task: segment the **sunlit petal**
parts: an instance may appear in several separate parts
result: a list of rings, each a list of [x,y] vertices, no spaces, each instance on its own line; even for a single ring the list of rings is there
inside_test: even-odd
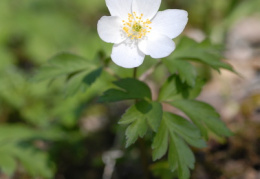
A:
[[[135,12],[136,12],[137,16],[141,16],[139,15],[143,14],[143,19],[145,20],[147,19],[151,20],[155,15],[158,11],[161,3],[161,0],[133,0],[132,11]]]
[[[127,19],[128,15],[128,13],[131,13],[132,11],[132,1],[134,0],[106,0],[106,4],[110,12],[111,16],[117,16],[121,18],[122,19]]]
[[[181,34],[181,33],[184,29],[188,21],[188,15],[187,11],[183,10],[173,9],[169,9],[171,10],[160,11],[158,12],[152,21],[151,27],[153,28],[151,29],[157,33],[160,33],[165,35],[172,39],[176,37]]]
[[[98,22],[97,26],[97,30],[100,37],[103,41],[110,43],[120,43],[126,39],[126,36],[123,34],[122,29],[122,25],[121,20],[119,17],[111,16],[103,16]]]
[[[113,62],[122,67],[127,68],[132,68],[140,66],[142,64],[145,57],[145,56],[138,48],[136,44],[129,44],[125,42],[122,42],[124,43],[114,45],[111,56]]]
[[[145,39],[140,41],[138,45],[139,48],[144,54],[149,55],[153,58],[161,58],[169,56],[174,50],[175,48],[175,43],[168,37],[164,35],[158,34],[152,34]]]

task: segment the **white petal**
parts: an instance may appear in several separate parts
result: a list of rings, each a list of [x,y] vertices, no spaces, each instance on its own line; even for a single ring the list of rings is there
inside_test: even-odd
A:
[[[120,43],[126,39],[126,37],[125,35],[122,31],[122,23],[120,18],[119,17],[111,16],[103,16],[98,22],[97,26],[97,30],[100,37],[103,41],[110,43]]]
[[[183,10],[173,9],[168,9],[170,10],[160,11],[158,12],[152,21],[152,23],[150,26],[152,27],[152,31],[155,31],[156,33],[160,33],[165,35],[172,39],[176,37],[181,34],[181,33],[184,29],[188,21],[188,15],[187,11]]]
[[[161,3],[161,0],[133,0],[132,11],[135,12],[136,12],[137,16],[141,16],[139,15],[143,14],[143,20],[149,19],[150,21],[153,18],[158,11]]]
[[[113,62],[122,67],[127,68],[132,68],[140,66],[143,63],[145,56],[138,48],[136,44],[128,44],[125,42],[124,42],[120,44],[115,44],[112,50],[111,58],[113,61]]]
[[[128,17],[128,13],[131,13],[132,7],[132,1],[134,0],[106,0],[106,4],[110,12],[111,16],[117,16],[121,18],[122,19],[127,19]]]
[[[139,42],[138,46],[139,48],[144,54],[149,55],[153,58],[163,58],[170,55],[173,52],[175,48],[175,43],[168,37],[164,35],[158,34],[154,34],[154,33],[148,36],[147,35],[147,39],[144,39]]]

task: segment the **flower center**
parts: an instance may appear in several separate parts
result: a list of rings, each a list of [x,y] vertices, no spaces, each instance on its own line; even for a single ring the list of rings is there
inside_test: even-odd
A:
[[[152,23],[151,22],[148,18],[146,21],[142,20],[143,16],[143,14],[140,15],[142,16],[137,16],[135,11],[134,13],[133,11],[133,15],[129,13],[128,15],[128,19],[127,21],[123,20],[123,30],[127,35],[129,37],[132,39],[140,39],[144,37],[148,32],[149,34],[151,29],[153,29],[148,25]]]
[[[138,32],[140,32],[142,29],[142,27],[139,23],[135,23],[132,27],[133,31]]]

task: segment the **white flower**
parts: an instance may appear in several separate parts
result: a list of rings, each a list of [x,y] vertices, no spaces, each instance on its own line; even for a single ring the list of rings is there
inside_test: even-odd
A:
[[[162,0],[106,0],[106,4],[110,12],[111,16],[103,16],[98,22],[97,28],[100,38],[104,41],[110,43],[114,43],[111,56],[112,60],[118,65],[125,68],[132,68],[142,65],[145,55],[149,55],[153,58],[162,58],[170,55],[175,50],[175,43],[171,40],[178,36],[184,29],[188,20],[188,14],[185,10],[171,9],[158,12]]]

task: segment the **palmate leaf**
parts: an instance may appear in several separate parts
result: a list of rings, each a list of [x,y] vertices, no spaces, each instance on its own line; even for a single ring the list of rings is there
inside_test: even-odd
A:
[[[143,100],[143,101],[138,102],[130,107],[125,113],[122,117],[119,122],[119,124],[125,125],[129,125],[126,131],[126,140],[127,138],[126,147],[127,147],[134,143],[138,138],[139,137],[143,137],[146,133],[149,126],[153,131],[157,131],[161,121],[162,117],[162,107],[160,103],[156,102],[148,102]]]
[[[195,79],[195,83],[193,87],[188,85],[186,82],[182,82],[182,81],[178,75],[171,75],[163,85],[161,89],[160,90],[158,98],[159,101],[165,101],[163,102],[171,101],[179,99],[193,99],[197,97],[200,93],[205,82],[201,79],[199,78]]]
[[[193,153],[184,141],[184,140],[191,145],[197,147],[201,148],[206,146],[206,144],[202,137],[198,128],[194,125],[182,117],[168,112],[164,112],[162,120],[158,131],[155,137],[152,145],[153,151],[153,160],[159,159],[164,156],[168,149],[168,160],[169,166],[172,171],[178,170],[178,175],[180,179],[188,179],[190,175],[189,169],[193,169],[195,160]]]
[[[193,122],[194,124],[198,126],[204,136],[207,138],[208,134],[207,133],[207,129],[211,130],[213,132],[219,136],[229,136],[233,134],[230,131],[220,119],[220,117],[213,107],[206,103],[199,101],[195,100],[181,99],[182,100],[177,100],[170,102],[170,104],[184,112]]]
[[[83,92],[87,90],[87,88],[91,86],[100,76],[102,72],[102,68],[98,68],[90,72],[88,71],[84,71],[75,75],[68,80],[66,84],[65,93],[66,96],[72,96],[72,95],[77,93],[78,92]]]
[[[79,56],[69,53],[62,53],[55,56],[49,60],[49,62],[41,67],[36,74],[33,79],[33,81],[40,81],[47,80],[51,81],[60,77],[65,77],[66,81],[65,93],[63,93],[67,96],[71,96],[75,94],[80,91],[84,91],[91,85],[92,85],[101,74],[102,70],[102,68],[97,67],[97,66],[93,61],[87,60]]]
[[[186,37],[184,37],[177,46],[175,52],[171,55],[171,59],[168,59],[163,61],[169,69],[173,67],[173,65],[177,64],[179,69],[178,68],[179,73],[184,77],[181,78],[185,78],[190,80],[189,84],[192,84],[192,79],[191,77],[187,77],[187,74],[183,73],[183,71],[187,71],[187,69],[191,69],[191,67],[182,66],[178,64],[177,60],[191,60],[200,62],[208,65],[214,69],[219,71],[220,69],[221,68],[229,70],[234,72],[234,69],[228,64],[221,61],[223,58],[221,53],[220,50],[221,47],[216,45],[212,45],[209,40],[206,40],[200,43],[198,43],[191,39]],[[191,73],[195,73],[193,72],[188,72]],[[188,75],[191,76],[191,74]]]
[[[46,64],[41,67],[37,74],[34,78],[35,81],[39,81],[56,78],[63,75],[72,75],[82,71],[91,69],[95,69],[96,66],[92,62],[81,57],[70,53],[65,53],[65,52],[57,55],[51,58]]]
[[[189,169],[194,169],[195,158],[193,153],[186,143],[174,133],[170,133],[170,144],[168,158],[169,166],[171,170],[175,170],[177,167],[178,171],[178,175],[180,179],[187,179],[190,177],[190,173]]]
[[[146,99],[150,100],[151,98],[151,93],[150,89],[145,83],[135,79],[131,78],[124,78],[126,79],[122,79],[115,82],[113,83],[119,88],[117,89],[110,89],[104,92],[104,93],[99,99],[100,102],[113,102],[130,99]]]
[[[185,82],[190,86],[194,86],[196,82],[197,74],[196,68],[191,64],[188,62],[184,60],[180,60],[176,59],[177,60],[173,60],[163,59],[164,63],[167,64],[166,66],[171,73],[174,74],[178,73],[180,77],[182,82],[184,83]]]

